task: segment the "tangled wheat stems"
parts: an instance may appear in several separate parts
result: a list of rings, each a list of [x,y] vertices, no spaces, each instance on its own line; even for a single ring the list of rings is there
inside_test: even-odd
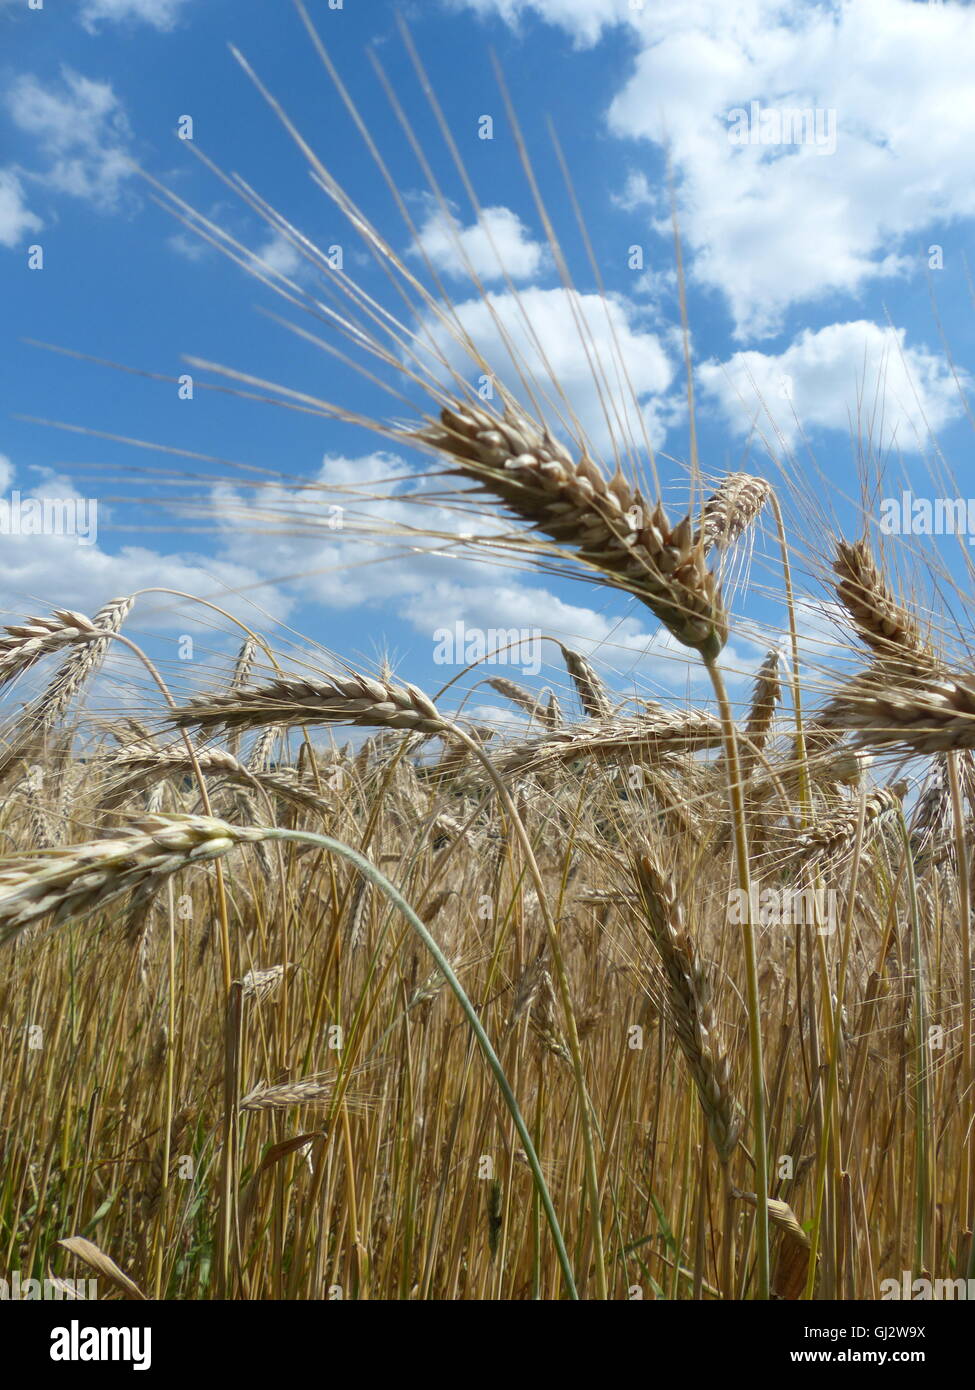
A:
[[[969,847],[966,836],[958,759],[975,746],[975,682],[967,672],[951,671],[930,650],[913,615],[894,594],[875,561],[865,537],[853,544],[839,540],[834,568],[838,576],[837,595],[851,617],[860,638],[876,657],[873,664],[834,694],[823,715],[825,722],[854,733],[855,744],[870,751],[945,755],[954,830],[962,956],[963,1094],[970,1099],[975,1091],[975,1019],[973,1013],[971,910],[972,902]],[[967,1157],[962,1176],[962,1205],[969,1236],[968,1277],[975,1275],[975,1126],[968,1127]],[[922,949],[912,863],[908,863],[917,964],[920,979]],[[926,1170],[926,1153],[918,1152],[919,1169]],[[910,860],[906,826],[900,815]]]
[[[452,470],[478,485],[537,538],[539,552],[551,553],[551,543],[580,562],[591,580],[635,596],[680,642],[700,653],[708,668],[721,714],[704,733],[709,745],[719,737],[727,753],[723,764],[735,829],[736,874],[746,903],[752,903],[742,787],[745,771],[738,755],[737,736],[717,659],[727,637],[728,622],[717,579],[705,562],[710,551],[735,541],[767,499],[767,486],[745,475],[731,475],[697,517],[690,513],[674,525],[658,501],[647,501],[619,469],[608,478],[581,444],[566,449],[543,425],[508,399],[502,412],[488,411],[461,391],[450,393],[440,380],[430,394],[437,408],[432,419],[401,433],[436,451]],[[233,739],[242,729],[310,722],[350,722],[364,728],[376,719],[381,727],[426,737],[440,727],[421,696],[409,688],[344,676],[327,681],[292,681],[286,678],[196,700],[180,712],[180,727],[228,728]],[[755,1139],[760,1293],[768,1292],[767,1166],[761,1031],[758,1012],[756,948],[751,924],[745,922],[743,944],[746,959]],[[590,1125],[572,1009],[555,956],[586,1135],[587,1179],[597,1286],[605,1288],[598,1184],[595,1180]],[[605,726],[609,712],[586,671],[579,667],[573,676],[587,712],[596,723]],[[510,800],[500,787],[497,794],[523,847],[533,880],[539,884],[534,859]],[[553,749],[560,722],[554,698],[546,715]],[[335,193],[319,163],[313,163],[314,173]],[[444,735],[465,746],[453,727],[444,725]],[[546,916],[545,928],[557,945],[556,926]],[[539,892],[542,913],[548,913],[545,892]],[[349,210],[348,200],[335,196],[342,210]]]
[[[528,834],[506,785],[479,743],[460,727],[443,716],[429,698],[415,687],[351,673],[314,682],[277,681],[263,687],[250,687],[216,696],[200,696],[174,712],[174,722],[181,728],[193,725],[206,729],[259,727],[269,723],[344,722],[416,733],[441,735],[461,743],[484,767],[515,830],[535,887],[556,971],[567,1030],[574,1077],[580,1103],[597,1290],[602,1301],[608,1297],[592,1110],[585,1077],[569,982],[557,928],[548,905],[545,886]]]
[[[476,1012],[445,954],[406,900],[363,854],[332,838],[311,832],[275,827],[237,827],[212,817],[186,816],[148,818],[115,839],[79,845],[57,856],[26,859],[0,866],[0,946],[9,943],[24,928],[50,914],[55,924],[109,902],[123,892],[158,881],[200,860],[216,860],[238,846],[272,839],[314,845],[347,860],[397,907],[422,942],[459,1003],[496,1080],[522,1142],[552,1236],[569,1298],[578,1299],[573,1272],[534,1144],[504,1070]],[[242,1109],[254,1102],[253,1095],[238,1103]]]

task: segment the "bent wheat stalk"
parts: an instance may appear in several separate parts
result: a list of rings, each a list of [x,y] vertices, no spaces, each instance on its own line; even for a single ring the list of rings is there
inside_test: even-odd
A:
[[[562,1006],[565,1014],[586,1159],[586,1181],[590,1210],[597,1288],[601,1301],[608,1297],[601,1219],[600,1191],[593,1133],[594,1118],[585,1077],[570,988],[555,922],[548,904],[545,885],[526,829],[505,783],[476,739],[440,713],[429,697],[411,685],[399,685],[391,680],[374,680],[355,672],[340,676],[328,676],[317,682],[278,680],[265,687],[195,697],[186,706],[174,708],[170,717],[179,726],[224,727],[236,729],[272,723],[346,723],[443,736],[465,745],[486,770],[517,835],[537,896],[557,975]]]
[[[128,889],[144,886],[202,859],[218,858],[238,845],[276,839],[317,846],[351,862],[365,879],[385,894],[420,938],[460,1005],[500,1089],[522,1143],[549,1226],[570,1299],[578,1296],[565,1244],[533,1141],[503,1068],[477,1014],[445,954],[403,896],[361,853],[332,838],[310,832],[270,827],[238,827],[208,816],[157,816],[141,822],[113,840],[74,846],[59,855],[0,861],[0,945],[29,924],[53,912],[55,923],[101,906]],[[294,1085],[280,1089],[289,1104],[298,1103]],[[242,1109],[260,1104],[260,1095],[250,1095],[240,1103]]]
[[[758,1272],[758,1297],[765,1302],[770,1298],[771,1277],[768,1204],[769,1167],[767,1143],[767,1120],[757,941],[751,906],[752,898],[750,854],[742,769],[736,728],[722,673],[716,659],[704,659],[719,710],[723,734],[728,796],[732,822],[736,882],[744,903],[748,905],[741,922],[744,951],[752,1101],[752,1123],[756,1186],[758,1197],[756,1208],[756,1249]]]

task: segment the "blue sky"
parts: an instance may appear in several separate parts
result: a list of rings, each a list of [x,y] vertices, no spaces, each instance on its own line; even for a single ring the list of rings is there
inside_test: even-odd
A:
[[[58,601],[89,612],[112,596],[156,583],[226,598],[236,613],[269,627],[252,603],[353,661],[371,662],[387,647],[403,676],[434,687],[454,672],[433,665],[434,629],[462,621],[472,628],[539,626],[602,661],[621,689],[679,686],[687,679],[644,610],[615,595],[544,575],[378,548],[354,528],[317,537],[263,534],[254,509],[259,469],[348,487],[390,478],[400,499],[424,462],[349,425],[201,390],[181,401],[174,385],[23,346],[26,336],[172,378],[185,371],[183,353],[218,362],[381,418],[404,413],[376,388],[258,312],[259,307],[302,317],[160,209],[132,161],[312,294],[316,277],[285,239],[231,194],[174,134],[180,116],[192,116],[194,146],[245,180],[316,244],[343,246],[347,271],[392,308],[391,287],[309,175],[304,161],[227,48],[236,43],[340,182],[412,267],[421,269],[406,229],[290,4],[208,0],[0,0],[0,281],[3,299],[0,492],[98,498],[97,544],[62,536],[4,538],[0,608],[15,617]],[[857,529],[843,496],[857,491],[849,423],[859,396],[884,399],[873,430],[889,457],[890,492],[907,476],[926,494],[934,436],[964,490],[971,431],[931,308],[932,290],[963,387],[972,358],[972,300],[964,263],[975,213],[975,96],[970,77],[975,21],[970,5],[868,0],[813,5],[762,0],[428,0],[401,7],[503,255],[595,442],[606,450],[591,380],[516,152],[488,52],[496,51],[578,290],[596,290],[547,130],[551,118],[563,147],[674,513],[687,503],[687,431],[664,153],[668,141],[686,257],[702,458],[710,474],[741,467],[777,478],[762,439],[777,444],[755,386],[811,478],[793,416],[798,415],[843,523]],[[388,0],[308,0],[308,9],[387,161],[428,253],[489,356],[493,345],[451,239],[366,55],[372,44],[452,205],[463,245],[503,305],[507,291],[417,84]],[[164,602],[141,600],[132,624],[164,645],[193,630],[203,655],[235,645]],[[214,463],[22,422],[14,414],[38,416],[228,461]],[[166,510],[174,473],[214,511],[209,525]],[[796,107],[821,114],[805,142],[774,141],[776,114]],[[756,102],[771,143],[732,143],[736,110],[755,120]],[[401,501],[359,507],[362,516],[420,523],[425,513]],[[763,656],[740,630],[730,661],[744,672]],[[752,615],[781,622],[778,604],[758,600]],[[482,116],[494,118],[494,139],[477,138]],[[263,511],[286,503],[271,490],[259,495]],[[441,512],[442,530],[465,526],[453,511]],[[43,269],[28,269],[29,248],[41,246]],[[585,298],[592,333],[606,323]]]

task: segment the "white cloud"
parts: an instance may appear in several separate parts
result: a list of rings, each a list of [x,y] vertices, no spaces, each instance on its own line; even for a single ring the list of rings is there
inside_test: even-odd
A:
[[[735,353],[726,363],[704,362],[697,371],[701,387],[738,431],[745,434],[754,422],[765,437],[775,437],[768,415],[788,444],[794,442],[801,427],[860,431],[880,449],[895,444],[906,451],[923,451],[928,436],[962,413],[964,407],[947,360],[923,347],[907,347],[904,329],[894,330],[863,320],[804,331],[779,355],[747,350]]]
[[[491,569],[476,551],[449,547],[449,536],[507,534],[518,525],[498,516],[472,516],[423,495],[442,492],[438,480],[424,477],[397,455],[380,452],[359,458],[327,456],[318,478],[324,491],[294,494],[273,486],[240,494],[225,489],[217,498],[221,558],[287,584],[288,592],[310,602],[341,610],[381,610],[384,622],[403,621],[419,636],[415,649],[426,659],[434,656],[436,630],[460,622],[479,629],[536,628],[571,645],[601,664],[613,684],[650,679],[675,690],[708,680],[698,657],[673,639],[637,602],[604,589],[600,591],[601,609],[562,598],[536,581],[522,580],[507,568]],[[729,682],[738,683],[760,660],[729,647],[725,657]],[[328,507],[338,503],[345,508],[341,528],[328,529]],[[542,651],[545,664],[562,670],[555,647]],[[579,586],[580,597],[595,591]]]
[[[570,294],[566,290],[529,288],[516,295],[495,293],[460,303],[454,313],[465,331],[505,385],[524,402],[528,399],[520,376],[529,377],[553,428],[567,409],[550,384],[555,380],[561,387],[597,452],[610,455],[613,441],[643,444],[639,414],[643,414],[655,447],[662,439],[658,400],[669,388],[675,370],[657,335],[641,329],[634,308],[617,297],[605,300],[594,294]],[[466,380],[473,380],[480,372],[443,325],[428,320],[425,326],[443,352],[449,365]],[[614,401],[608,422],[600,392]],[[639,413],[631,398],[630,386],[639,403]]]
[[[24,201],[23,189],[17,174],[11,169],[1,169],[0,174],[0,245],[11,248],[16,247],[26,233],[40,230],[42,224],[40,219],[28,210]]]
[[[505,706],[484,703],[466,705],[464,709],[464,717],[473,724],[490,728],[506,736],[516,736],[524,734],[529,724],[528,715],[512,705]],[[491,675],[501,674],[496,668],[492,668]]]
[[[109,599],[148,587],[161,586],[209,598],[246,622],[256,622],[254,604],[283,617],[294,603],[271,585],[254,587],[260,577],[253,571],[224,560],[188,553],[165,555],[144,546],[126,546],[111,554],[98,545],[86,546],[69,536],[3,536],[4,564],[0,592],[0,605],[8,613],[17,614],[65,605],[90,615]],[[156,595],[141,601],[153,607],[152,630],[186,630],[188,625],[212,628],[212,615],[199,606]],[[71,580],[66,591],[66,574]]]
[[[424,503],[424,494],[437,489],[436,480],[417,476],[417,470],[398,455],[379,451],[359,458],[326,455],[316,481],[318,487],[300,493],[275,485],[239,492],[226,486],[213,493],[222,554],[238,564],[270,576],[288,577],[306,600],[339,609],[378,604],[404,598],[440,581],[448,564],[453,577],[470,580],[484,573],[481,563],[468,555],[444,557],[454,537],[505,533],[512,525],[500,517],[482,520],[437,502]],[[418,528],[429,534],[411,534]]]
[[[158,585],[211,599],[244,621],[267,630],[267,617],[284,619],[299,603],[363,613],[363,631],[380,639],[384,627],[404,623],[417,635],[412,647],[422,662],[434,659],[436,629],[462,622],[469,628],[538,630],[589,655],[615,688],[643,688],[645,681],[678,692],[689,684],[706,688],[706,677],[699,659],[675,641],[641,605],[621,594],[579,586],[579,603],[560,597],[533,578],[522,579],[508,569],[490,569],[475,553],[449,551],[450,536],[506,534],[513,525],[500,517],[473,518],[433,498],[421,509],[424,492],[439,493],[439,485],[395,455],[379,452],[358,458],[327,457],[319,474],[323,491],[290,491],[272,486],[237,494],[227,487],[213,491],[208,514],[218,527],[214,554],[163,554],[146,546],[127,545],[111,554],[102,546],[110,517],[99,509],[100,536],[88,546],[69,535],[3,535],[4,565],[0,578],[0,608],[7,621],[65,604],[90,615],[113,597]],[[145,595],[136,611],[132,635],[207,631],[207,652],[222,646],[207,610],[163,595]],[[23,497],[80,497],[70,480],[45,473],[36,484],[19,483]],[[723,658],[729,682],[737,685],[758,661],[729,646]],[[563,664],[554,645],[542,645],[543,679],[567,684]],[[10,459],[0,454],[0,493],[16,484]],[[339,501],[346,509],[341,527],[328,527],[329,507]],[[486,666],[484,674],[517,674],[518,658],[507,667]],[[440,538],[422,532],[406,540],[405,530],[418,527],[440,533]],[[599,609],[584,601],[598,597]]]
[[[90,545],[71,534],[2,534],[4,563],[0,572],[0,610],[16,616],[64,605],[91,614],[111,598],[159,585],[210,598],[244,620],[255,621],[255,603],[280,617],[287,613],[295,600],[273,584],[256,587],[262,575],[255,567],[242,565],[227,555],[163,554],[142,545],[127,545],[110,554],[99,541],[110,521],[108,509],[85,497],[70,480],[46,470],[35,470],[36,482],[18,478],[9,457],[0,453],[0,493],[9,507],[14,508],[18,499],[23,508],[32,499],[74,499],[86,503],[78,529],[92,537]],[[212,628],[212,620],[205,609],[156,595],[152,600],[152,629],[184,631],[200,625]]]
[[[975,215],[975,184],[970,176],[971,149],[975,143],[975,96],[969,58],[975,44],[975,7],[960,4],[930,5],[894,0],[653,0],[632,9],[626,0],[467,0],[468,8],[500,14],[511,22],[529,11],[565,28],[580,42],[592,42],[609,23],[625,23],[638,46],[635,62],[608,110],[611,130],[628,139],[669,140],[677,181],[681,222],[695,280],[724,294],[741,337],[773,335],[789,307],[836,291],[854,293],[870,281],[901,273],[920,232]],[[817,108],[836,117],[836,153],[822,155],[810,144],[734,146],[729,139],[729,115],[756,100],[764,107]]]
[[[111,211],[116,206],[122,182],[132,174],[127,148],[130,136],[128,120],[110,83],[87,78],[65,67],[58,83],[45,86],[35,76],[24,75],[15,80],[5,95],[5,104],[16,126],[39,142],[41,152],[49,162],[46,170],[30,173],[33,179],[58,192],[86,200],[102,210]]]
[[[698,655],[678,642],[642,605],[619,594],[601,611],[580,603],[569,602],[543,587],[509,579],[496,583],[485,583],[482,575],[479,582],[458,584],[450,577],[418,589],[402,607],[402,616],[433,643],[433,634],[439,629],[451,630],[460,621],[468,633],[473,629],[539,633],[566,643],[593,661],[612,686],[621,687],[651,680],[676,690],[690,683],[706,689],[710,681]],[[736,685],[755,669],[762,656],[744,655],[731,644],[721,656],[729,683]],[[562,660],[554,643],[542,644],[544,668],[543,679],[552,680],[553,674],[568,687]],[[508,655],[508,674],[515,674],[523,664],[530,675],[534,648],[524,642]],[[484,666],[484,674],[507,674],[502,665]]]
[[[144,22],[161,31],[171,30],[175,25],[186,0],[84,0],[78,19],[89,32],[96,32],[99,23]]]
[[[178,255],[192,262],[200,261],[207,253],[208,247],[202,239],[179,232],[167,238],[167,245]]]
[[[511,25],[518,25],[525,16],[534,11],[553,24],[558,24],[572,34],[580,45],[587,45],[597,41],[604,28],[632,16],[633,10],[629,0],[448,0],[454,7],[472,9],[482,15],[497,14]],[[653,5],[658,0],[646,0]]]
[[[264,274],[270,273],[293,279],[303,267],[307,264],[293,242],[280,232],[272,231],[265,242],[253,249],[252,254],[255,260],[261,263],[256,268]]]
[[[532,239],[527,229],[513,211],[505,207],[497,206],[483,209],[477,223],[464,227],[442,210],[434,209],[419,230],[412,254],[423,253],[438,271],[456,278],[469,278],[472,273],[485,282],[504,279],[505,272],[514,281],[533,279],[544,265],[546,248]]]

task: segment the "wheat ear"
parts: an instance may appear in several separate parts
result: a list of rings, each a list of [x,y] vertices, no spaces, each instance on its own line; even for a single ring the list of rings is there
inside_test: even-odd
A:
[[[777,648],[772,648],[756,675],[748,718],[743,738],[742,761],[742,776],[747,777],[766,744],[774,716],[781,694],[781,657]]]
[[[736,1148],[742,1127],[742,1117],[732,1095],[730,1060],[715,1046],[716,1022],[710,1000],[710,984],[683,922],[683,914],[674,884],[648,853],[636,857],[633,866],[645,923],[661,962],[676,1036],[695,1083],[708,1128],[723,1166],[728,1164]]]
[[[83,640],[83,645],[71,653],[38,701],[36,716],[37,722],[46,728],[60,718],[78,692],[99,667],[111,642],[112,635],[119,632],[134,603],[133,597],[123,596],[111,600],[96,612],[92,620],[93,632]]]
[[[703,545],[695,544],[690,516],[673,527],[661,503],[650,507],[618,470],[609,481],[585,453],[574,460],[569,451],[536,424],[512,398],[506,396],[503,416],[459,400],[441,411],[439,420],[417,432],[416,437],[452,461],[456,473],[472,479],[503,502],[510,512],[596,570],[606,582],[626,590],[643,602],[680,642],[713,659],[727,641],[727,621],[717,582],[705,565]]]
[[[540,771],[569,763],[579,758],[655,758],[721,746],[722,734],[720,722],[713,716],[704,711],[659,709],[642,717],[594,722],[574,728],[549,732],[537,738],[514,744],[499,761],[499,769],[505,777],[528,771]]]
[[[260,686],[245,686],[235,690],[199,695],[174,712],[173,719],[178,726],[238,730],[261,726],[325,723],[345,723],[427,734],[439,734],[451,728],[427,696],[412,685],[376,680],[358,673],[310,681],[281,678]]]
[[[725,549],[733,545],[758,517],[772,493],[772,486],[763,479],[744,473],[732,473],[724,477],[716,490],[705,502],[702,508],[701,519],[695,540],[706,553],[714,548]]]
[[[54,609],[50,618],[29,617],[25,623],[7,626],[4,630],[6,636],[0,638],[0,685],[4,685],[30,667],[43,656],[77,643],[90,641],[98,635],[95,623],[84,615],[71,610]]]
[[[881,656],[918,658],[928,654],[916,622],[903,604],[898,601],[882,576],[865,537],[855,542],[838,541],[836,548],[837,557],[833,567],[838,577],[836,585],[837,596],[849,614],[862,641]]]
[[[192,863],[219,858],[239,843],[259,840],[263,833],[232,826],[208,816],[180,815],[167,817],[144,817],[116,837],[67,847],[62,850],[0,861],[0,945],[12,940],[25,928],[49,915],[55,923],[102,906],[124,892],[144,887]]]
[[[846,804],[811,827],[785,841],[775,860],[776,868],[786,871],[801,864],[828,861],[834,869],[854,847],[860,815],[859,800]],[[872,789],[863,796],[863,820],[862,839],[865,847],[892,815],[899,810],[907,789],[906,784],[901,782],[888,787]]]
[[[837,729],[854,732],[856,746],[872,750],[934,754],[975,747],[975,680],[970,675],[947,671],[909,671],[903,662],[893,669],[887,665],[864,672],[837,691],[821,715],[822,720]]]
[[[588,660],[575,650],[560,643],[560,649],[569,675],[573,683],[584,711],[592,719],[608,719],[612,713],[612,704],[605,686]]]

